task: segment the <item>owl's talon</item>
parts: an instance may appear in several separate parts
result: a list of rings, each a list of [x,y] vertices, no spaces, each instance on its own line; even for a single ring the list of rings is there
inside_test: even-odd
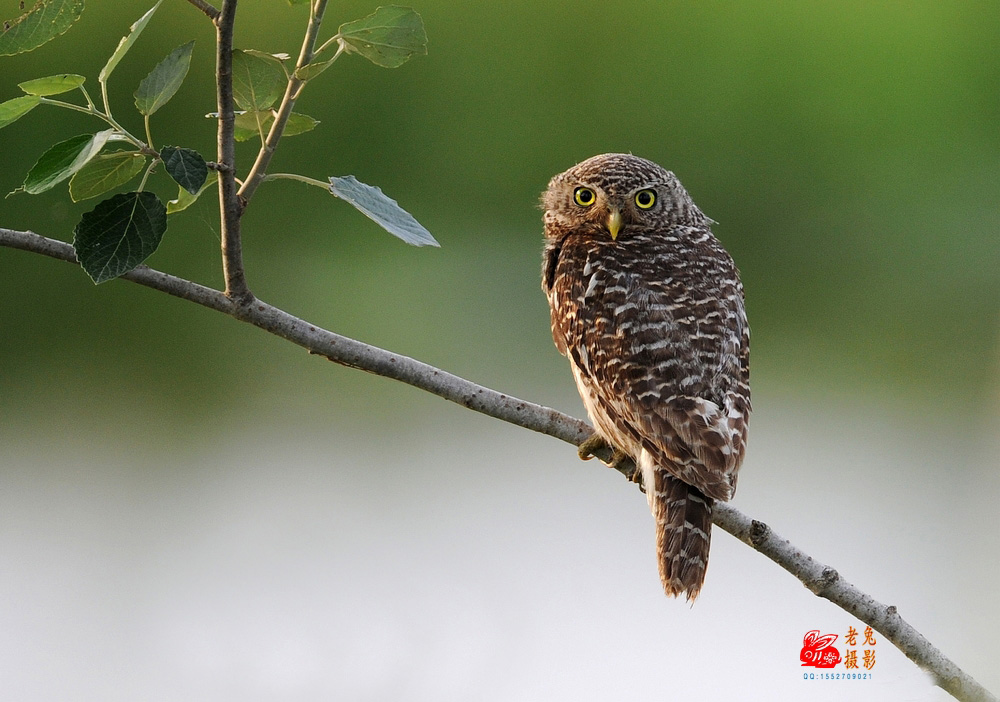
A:
[[[631,459],[629,455],[619,449],[615,448],[608,465],[618,471],[626,474],[629,471],[622,465]]]
[[[578,446],[578,455],[581,460],[589,460],[594,457],[597,452],[607,449],[611,447],[600,433],[595,433]]]
[[[600,433],[595,433],[578,447],[578,454],[581,460],[591,460],[597,453],[611,450],[612,454],[609,460],[600,459],[608,466],[622,473],[635,482],[639,482],[641,478],[637,469],[630,470],[626,465],[631,459],[630,455],[609,443]]]
[[[612,468],[623,474],[631,482],[637,483],[644,492],[641,472],[635,464],[631,456],[616,448],[608,464]]]
[[[642,493],[646,494],[646,488],[642,473],[642,472],[637,465],[633,465],[630,473],[620,468],[619,469],[627,478],[631,482],[636,483]]]

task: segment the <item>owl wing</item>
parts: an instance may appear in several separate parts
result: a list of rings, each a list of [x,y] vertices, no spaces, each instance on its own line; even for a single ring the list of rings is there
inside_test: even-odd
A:
[[[618,375],[613,385],[625,400],[624,420],[637,427],[643,446],[674,475],[716,499],[729,500],[735,491],[737,474],[744,453],[749,412],[749,332],[744,309],[742,288],[731,265],[732,273],[719,288],[700,295],[689,288],[679,289],[660,277],[645,278],[631,293],[638,302],[635,317],[618,318],[618,329],[624,333],[622,352],[626,368],[639,368]]]
[[[624,435],[650,453],[658,465],[715,499],[728,500],[735,490],[736,476],[744,451],[749,410],[748,360],[749,334],[738,277],[727,254],[729,274],[720,277],[734,282],[702,295],[679,282],[653,256],[642,261],[642,270],[598,268],[587,261],[580,269],[585,275],[562,274],[563,265],[556,266],[549,294],[555,344],[570,357],[578,373],[593,393],[593,405]]]
[[[548,240],[543,253],[542,286],[550,306],[550,316],[553,339],[558,351],[563,355],[567,355],[566,335],[569,330],[563,328],[562,320],[563,314],[560,310],[561,303],[572,290],[567,288],[565,279],[561,281],[560,290],[556,288],[556,275],[557,267],[560,261],[563,246],[566,236],[557,240]]]

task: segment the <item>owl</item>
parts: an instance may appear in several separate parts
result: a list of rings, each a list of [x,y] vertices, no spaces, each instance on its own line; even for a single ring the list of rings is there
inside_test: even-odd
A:
[[[733,497],[746,442],[751,402],[749,383],[749,332],[742,285],[733,260],[709,229],[712,221],[699,210],[674,174],[650,161],[627,154],[602,154],[584,161],[553,178],[542,197],[545,237],[542,286],[550,305],[552,334],[557,349],[568,358],[575,381],[596,434],[580,447],[583,459],[603,444],[613,448],[618,461],[627,456],[634,459],[654,519],[660,578],[665,594],[695,600],[703,584],[709,555],[713,503]]]

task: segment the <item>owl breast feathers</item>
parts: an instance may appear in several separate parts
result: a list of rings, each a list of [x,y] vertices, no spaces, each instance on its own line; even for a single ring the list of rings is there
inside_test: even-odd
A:
[[[636,460],[657,526],[657,546],[662,584],[667,594],[696,598],[704,579],[710,540],[712,503],[732,498],[744,452],[750,408],[749,369],[749,333],[740,278],[731,257],[709,230],[711,222],[696,206],[674,175],[646,159],[623,154],[595,156],[554,177],[543,197],[545,236],[543,287],[550,305],[553,338],[559,351],[568,357],[576,383],[591,421],[604,441]]]

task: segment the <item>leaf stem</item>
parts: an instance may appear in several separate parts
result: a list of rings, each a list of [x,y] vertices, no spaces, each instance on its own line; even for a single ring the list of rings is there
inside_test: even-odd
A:
[[[142,179],[139,184],[137,191],[142,192],[149,177],[155,168],[159,160],[154,158],[150,163],[145,172]]]
[[[330,183],[297,174],[289,173],[272,173],[264,176],[262,181],[267,181],[279,179],[285,179],[294,180],[318,187],[328,191],[330,190]]]
[[[317,55],[321,53],[332,43],[340,40],[340,34],[338,33],[332,37],[322,44],[319,48],[315,50],[314,55]],[[334,57],[335,60],[342,53],[344,49],[344,45],[341,43]]]
[[[144,115],[144,122],[147,141],[149,148],[153,150],[153,141],[151,136],[150,125],[150,115]]]
[[[107,88],[107,84],[106,80],[100,82],[103,103],[105,114],[110,121],[112,118],[109,102]]]
[[[341,54],[343,54],[346,48],[346,45],[342,43],[338,47],[332,58],[327,61],[322,63],[326,63],[331,64],[339,58]],[[313,59],[331,42],[328,41],[319,49],[313,54]],[[302,87],[298,90],[301,92]]]
[[[69,109],[96,116],[106,120],[106,116],[94,107],[92,106],[86,107],[46,97],[40,97],[40,104],[48,104]]]
[[[45,97],[40,97],[40,103],[47,104],[72,110],[100,118],[109,124],[125,137],[138,148],[145,151],[152,150],[142,140],[136,137],[126,130],[114,119],[111,116],[99,111],[87,95],[88,102],[91,103],[86,107],[63,101]]]
[[[315,54],[320,54],[324,52],[328,46],[334,42],[340,40],[340,33],[334,35],[325,41],[316,49]],[[340,44],[340,48],[343,49],[344,44]],[[336,52],[339,54],[340,52]]]
[[[82,84],[78,87],[83,94],[89,106],[92,111],[97,112],[96,107],[88,92]]]

